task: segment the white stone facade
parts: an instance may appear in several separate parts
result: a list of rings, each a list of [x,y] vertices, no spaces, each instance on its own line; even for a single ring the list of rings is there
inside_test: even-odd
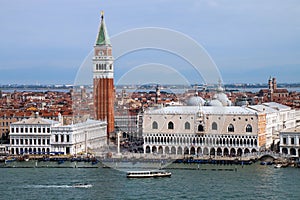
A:
[[[64,126],[60,126],[52,127],[51,136],[51,143],[52,151],[57,152],[61,152],[64,154],[71,154],[86,153],[88,152],[93,153],[93,151],[104,147],[107,143],[106,127],[106,123],[101,121],[91,120],[87,120],[86,122]]]
[[[58,124],[59,123],[51,120],[43,119],[37,116],[36,117],[22,120],[11,124],[10,129],[10,153],[14,155],[23,154],[46,154],[51,152],[51,145],[50,141],[51,135],[51,126]]]
[[[258,138],[259,126],[257,112],[240,107],[233,106],[229,107],[199,106],[172,106],[154,110],[149,110],[144,113],[143,129],[144,145],[144,153],[174,154],[179,155],[189,154],[190,155],[218,155],[222,156],[230,155],[234,156],[257,152],[260,147]]]
[[[297,128],[293,128],[284,130],[280,132],[280,153],[286,155],[295,156],[300,157],[300,129],[299,127]]]
[[[91,120],[81,123],[63,126],[59,122],[45,119],[36,116],[36,117],[27,119],[17,122],[11,124],[10,131],[10,154],[14,155],[27,154],[53,154],[57,153],[62,154],[69,154],[86,153],[88,152],[93,153],[94,150],[98,150],[107,144],[106,127],[106,123],[102,121]]]
[[[269,148],[273,143],[274,142],[275,144],[279,142],[279,132],[285,129],[287,129],[292,128],[296,126],[296,121],[295,110],[294,110],[287,106],[278,103],[272,102],[268,102],[270,103],[264,103],[260,105],[248,106],[249,109],[252,109],[258,112],[267,114],[266,115],[266,148]]]

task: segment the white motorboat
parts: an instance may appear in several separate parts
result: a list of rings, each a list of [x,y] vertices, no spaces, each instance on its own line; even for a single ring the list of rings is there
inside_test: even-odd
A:
[[[128,171],[127,174],[127,178],[148,178],[165,177],[171,177],[171,172],[169,172],[162,170],[152,170],[148,171]]]
[[[278,164],[274,165],[274,168],[281,168],[282,166],[282,164]]]

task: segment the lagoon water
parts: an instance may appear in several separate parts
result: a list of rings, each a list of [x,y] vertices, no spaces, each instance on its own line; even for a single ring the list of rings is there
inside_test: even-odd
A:
[[[0,199],[65,199],[153,199],[255,199],[300,199],[300,169],[294,168],[284,168],[276,169],[272,166],[262,166],[257,163],[249,166],[230,166],[233,170],[222,170],[222,167],[213,165],[200,165],[199,170],[193,170],[171,169],[172,177],[168,178],[128,179],[125,173],[120,171],[108,168],[0,168],[0,188],[1,194]],[[76,188],[72,186],[78,183],[85,183],[92,184],[91,188]]]

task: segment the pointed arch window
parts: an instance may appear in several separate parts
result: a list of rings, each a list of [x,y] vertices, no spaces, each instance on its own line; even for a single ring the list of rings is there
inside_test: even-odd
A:
[[[152,124],[152,129],[158,129],[158,124],[155,120]]]
[[[168,129],[174,129],[174,123],[170,121],[168,124]]]
[[[228,128],[228,132],[234,132],[234,126],[231,124],[229,124]]]
[[[185,122],[185,130],[190,130],[190,123],[189,122]]]
[[[246,127],[246,132],[252,132],[252,127],[249,123]]]
[[[199,125],[198,126],[198,132],[203,132],[204,130],[204,128],[202,124],[201,124]]]
[[[218,127],[216,122],[213,122],[212,125],[212,130],[218,130]]]

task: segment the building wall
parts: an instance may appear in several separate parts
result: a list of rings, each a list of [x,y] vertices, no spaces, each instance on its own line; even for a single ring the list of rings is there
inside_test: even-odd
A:
[[[102,121],[89,120],[86,122],[80,123],[67,126],[61,126],[53,127],[52,130],[51,141],[51,145],[52,151],[57,152],[62,152],[65,154],[91,153],[100,150],[105,147],[107,142],[106,133],[106,123]]]
[[[111,78],[95,78],[94,81],[94,96],[95,94],[94,100],[96,112],[96,119],[98,120],[102,120],[107,121],[107,133],[112,133],[114,130],[114,90],[113,79]]]
[[[1,118],[0,116],[0,136],[1,138],[3,134],[5,134],[9,133],[10,128],[10,124],[14,122],[18,121],[17,118],[13,117],[2,116]]]
[[[14,155],[17,154],[30,154],[28,153],[37,154],[42,154],[49,153],[51,148],[50,140],[51,134],[51,124],[20,124],[12,123],[10,129],[10,153]]]
[[[296,129],[291,129],[284,131],[280,133],[280,153],[286,155],[295,156],[300,157],[300,129],[298,128],[294,128]]]
[[[267,146],[267,136],[268,136],[266,132],[266,114],[264,113],[260,113],[257,115],[258,119],[258,128],[257,132],[258,138],[258,145],[260,148],[266,146]]]
[[[29,123],[25,120],[18,122],[12,124],[10,128],[10,153],[14,155],[25,154],[45,154],[56,153],[67,154],[88,153],[92,153],[95,151],[103,150],[107,144],[106,131],[106,123],[102,121],[91,120],[81,123],[63,126],[57,122],[46,123],[42,119],[33,123]],[[29,117],[28,121],[34,119]]]
[[[144,153],[150,153],[173,154],[181,155],[185,154],[196,155],[242,155],[258,151],[260,146],[265,144],[265,115],[260,116],[254,113],[252,114],[227,114],[205,114],[205,112],[200,111],[196,111],[193,113],[178,113],[152,114],[149,112],[144,114],[143,132],[144,140]],[[228,130],[229,125],[232,125],[234,130]],[[186,129],[186,123],[189,123],[189,129]],[[173,123],[173,128],[170,128],[170,123]],[[203,130],[198,128],[203,125]],[[155,124],[153,123],[157,123],[157,129]]]

